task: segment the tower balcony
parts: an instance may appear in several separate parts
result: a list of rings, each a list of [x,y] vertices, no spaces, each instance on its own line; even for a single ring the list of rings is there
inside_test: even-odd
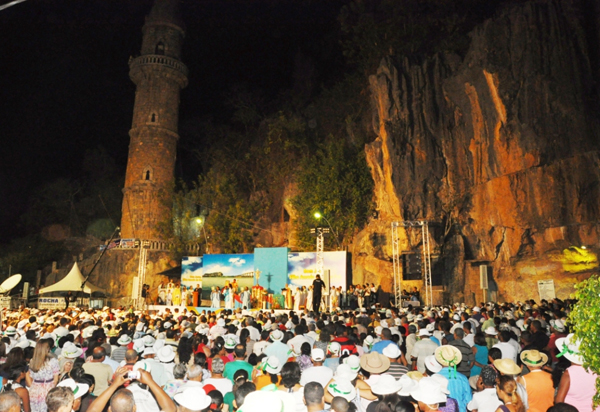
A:
[[[181,88],[185,87],[187,84],[188,69],[186,65],[177,59],[175,58],[163,55],[142,55],[135,58],[131,58],[129,62],[130,72],[130,76],[137,85],[136,77],[143,72],[145,68],[150,68],[150,69],[159,67],[162,68],[171,69],[176,76],[180,78]]]

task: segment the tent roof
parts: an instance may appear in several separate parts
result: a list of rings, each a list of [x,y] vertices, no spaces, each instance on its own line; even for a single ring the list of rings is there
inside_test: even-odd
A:
[[[43,294],[53,292],[77,291],[78,292],[83,291],[81,286],[85,279],[80,270],[76,262],[75,262],[71,270],[63,279],[58,282],[40,290],[40,294]],[[104,292],[104,290],[95,286],[88,282],[86,282],[83,292],[89,294],[96,292]]]

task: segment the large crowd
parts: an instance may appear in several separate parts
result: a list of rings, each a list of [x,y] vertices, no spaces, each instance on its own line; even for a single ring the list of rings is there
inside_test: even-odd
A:
[[[194,312],[176,309],[150,313],[123,308],[47,310],[27,309],[3,311],[0,350],[0,412],[103,412],[176,412],[202,411],[279,412],[355,411],[366,412],[458,411],[499,412],[591,411],[597,376],[584,368],[578,345],[566,323],[570,302],[552,301],[495,304],[488,303],[473,307],[459,304],[436,307],[380,308],[375,305],[354,310],[312,311],[251,311],[243,309]]]

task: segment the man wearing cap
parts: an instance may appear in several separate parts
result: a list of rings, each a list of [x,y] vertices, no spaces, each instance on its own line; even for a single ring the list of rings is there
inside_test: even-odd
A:
[[[438,345],[430,339],[430,332],[424,328],[419,330],[419,339],[414,345],[411,354],[412,363],[417,362],[417,370],[422,373],[425,372],[425,367],[424,363],[426,357],[432,355],[435,351]]]
[[[333,376],[333,371],[330,367],[323,366],[325,359],[325,354],[323,350],[318,348],[312,348],[311,357],[313,364],[313,366],[306,369],[302,372],[300,383],[303,386],[310,382],[318,382],[324,387],[327,385]]]

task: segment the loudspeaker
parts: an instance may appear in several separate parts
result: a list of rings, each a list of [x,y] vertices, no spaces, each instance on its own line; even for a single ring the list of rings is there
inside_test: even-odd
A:
[[[480,288],[483,289],[488,289],[488,266],[486,265],[481,265],[479,266],[480,272]]]

